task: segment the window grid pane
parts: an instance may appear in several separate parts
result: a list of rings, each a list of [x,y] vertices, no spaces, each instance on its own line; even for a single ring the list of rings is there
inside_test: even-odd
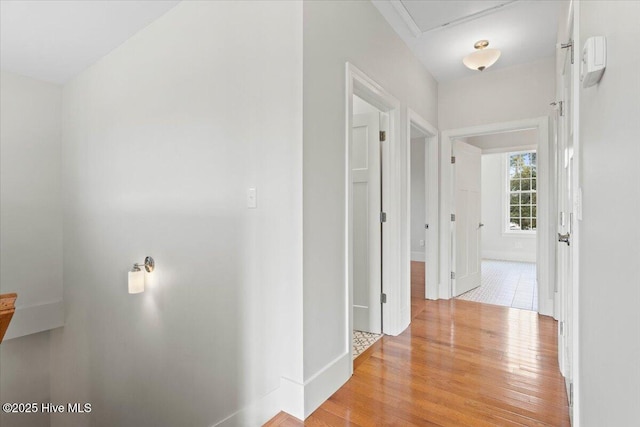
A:
[[[537,166],[536,164],[537,156],[535,152],[527,152],[525,153],[510,153],[508,165],[509,183],[509,230],[514,231],[532,231],[536,229],[537,223]]]

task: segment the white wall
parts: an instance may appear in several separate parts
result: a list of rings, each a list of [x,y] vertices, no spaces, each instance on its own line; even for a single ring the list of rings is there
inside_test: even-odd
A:
[[[425,232],[426,205],[425,174],[425,156],[426,142],[425,138],[411,138],[411,204],[411,259],[414,261],[425,261],[425,245],[420,245],[420,241],[424,241],[426,237]]]
[[[328,376],[334,379],[323,385],[323,395],[335,389],[347,379],[350,362],[348,354],[347,320],[345,269],[345,61],[351,62],[395,97],[402,103],[401,127],[406,127],[406,105],[432,123],[437,121],[437,83],[370,2],[358,1],[331,2],[325,1],[306,1],[304,7],[304,227],[304,375],[311,388]],[[306,409],[311,409],[320,402],[312,397]],[[409,264],[408,244],[403,259]],[[406,167],[400,167],[401,172],[406,174]],[[389,224],[398,219],[388,218]],[[403,208],[408,201],[402,200]],[[397,221],[393,226],[401,226]]]
[[[443,130],[546,116],[550,114],[550,102],[554,101],[555,61],[553,57],[526,64],[495,70],[490,69],[481,73],[477,72],[465,78],[441,83],[438,89],[438,106],[439,128]]]
[[[63,96],[64,255],[66,326],[52,333],[52,400],[56,402],[92,402],[93,410],[89,416],[63,414],[53,417],[53,425],[138,426],[214,425],[228,417],[227,425],[260,425],[283,407],[281,382],[302,381],[302,208],[301,187],[302,141],[302,5],[295,2],[182,2],[65,86]],[[149,254],[157,263],[143,294],[127,294],[127,271]],[[247,209],[247,187],[256,186],[258,209]]]
[[[599,35],[607,37],[607,68],[599,85],[580,91],[580,129],[582,152],[583,219],[580,224],[580,315],[580,417],[582,427],[631,425],[637,423],[640,398],[640,282],[638,268],[640,261],[640,229],[634,225],[633,217],[640,209],[640,179],[637,172],[640,155],[640,79],[639,75],[640,61],[636,44],[640,36],[640,3],[632,1],[582,1],[580,5],[580,38],[583,43],[589,37]]]
[[[9,340],[4,340],[0,346],[0,403],[24,403],[29,402],[44,403],[51,402],[50,391],[50,362],[49,343],[50,331],[43,332]],[[0,424],[4,427],[50,427],[50,415],[46,413],[6,413],[0,410]]]
[[[0,402],[50,402],[49,334],[48,329],[60,326],[62,322],[62,225],[60,177],[61,112],[62,90],[60,86],[2,71],[0,79],[0,293],[18,292],[17,309],[0,349]],[[7,427],[20,426],[49,426],[49,414],[7,414],[3,412],[0,416],[0,424]]]
[[[16,312],[5,337],[9,339],[62,326],[62,230],[60,161],[62,88],[57,85],[2,71],[0,81],[0,192],[0,293],[17,292],[18,296],[16,303]]]
[[[482,214],[481,219],[484,226],[481,232],[481,251],[483,259],[492,259],[529,262],[536,262],[536,234],[528,235],[504,234],[505,211],[506,207],[504,198],[506,182],[505,159],[506,154],[502,153],[496,154],[483,154],[481,161],[481,192]]]

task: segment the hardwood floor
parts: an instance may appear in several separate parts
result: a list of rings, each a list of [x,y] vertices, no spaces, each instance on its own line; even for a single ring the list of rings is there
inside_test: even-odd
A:
[[[425,262],[411,261],[411,298],[418,298],[422,300],[426,299],[425,298]]]
[[[508,425],[545,426],[570,426],[564,381],[557,366],[556,324],[554,320],[534,312],[459,300],[428,301],[413,299],[412,325],[398,337],[384,336],[364,361],[359,362],[350,380],[303,422],[283,413],[271,420],[267,426],[387,426],[485,426]]]

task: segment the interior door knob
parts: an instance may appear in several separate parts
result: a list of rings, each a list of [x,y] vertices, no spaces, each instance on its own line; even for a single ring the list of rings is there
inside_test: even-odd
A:
[[[558,233],[558,241],[561,242],[566,243],[569,247],[570,243],[570,233],[566,232],[568,233],[564,234]]]

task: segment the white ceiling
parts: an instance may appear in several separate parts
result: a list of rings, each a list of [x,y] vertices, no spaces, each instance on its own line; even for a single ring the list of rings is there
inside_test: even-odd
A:
[[[5,70],[43,80],[59,83],[65,83],[101,58],[179,3],[179,0],[70,0],[12,1],[0,0],[0,67]]]
[[[554,56],[559,13],[561,2],[557,0],[508,0],[496,1],[484,0],[468,1],[446,0],[372,0],[374,4],[389,23],[436,79],[441,82],[469,76],[479,71],[470,70],[463,65],[462,58],[474,50],[473,46],[476,41],[486,39],[490,41],[490,47],[502,50],[502,55],[496,64],[483,72],[488,73],[493,70],[509,66],[531,62],[541,58]]]
[[[483,0],[469,1],[447,0],[381,0],[372,2],[439,82],[450,80],[478,73],[463,66],[461,58],[473,50],[473,44],[479,39],[489,39],[492,47],[502,50],[502,56],[495,65],[484,72],[512,65],[529,62],[554,55],[558,13],[560,2],[556,0]],[[180,0],[30,0],[14,1],[0,0],[0,67],[6,70],[44,80],[60,83],[65,83],[176,5]]]
[[[481,149],[483,153],[493,153],[515,151],[525,149],[531,149],[537,147],[538,137],[538,133],[537,129],[529,129],[525,130],[513,131],[493,134],[469,137],[465,139],[465,142]]]

